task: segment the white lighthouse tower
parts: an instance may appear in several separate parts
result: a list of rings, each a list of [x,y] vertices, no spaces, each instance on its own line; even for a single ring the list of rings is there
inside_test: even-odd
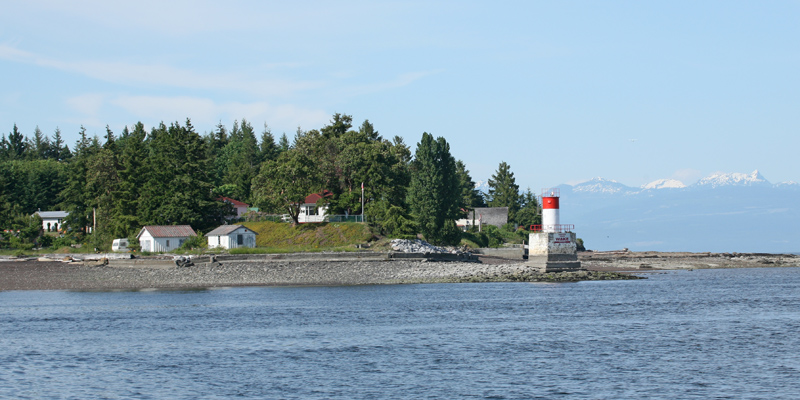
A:
[[[576,235],[573,231],[575,225],[560,224],[560,190],[556,188],[542,189],[541,197],[542,217],[542,225],[533,225],[529,236],[528,265],[533,266],[543,272],[575,271],[582,269],[577,257],[577,250]]]

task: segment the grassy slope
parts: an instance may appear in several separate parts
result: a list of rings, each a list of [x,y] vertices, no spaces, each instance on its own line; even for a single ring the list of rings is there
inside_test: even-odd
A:
[[[353,245],[367,242],[373,237],[366,224],[354,223],[326,223],[304,224],[294,227],[287,223],[266,221],[264,222],[246,222],[241,224],[257,233],[256,242],[258,248],[264,248],[270,252],[293,251],[313,251],[353,249]]]

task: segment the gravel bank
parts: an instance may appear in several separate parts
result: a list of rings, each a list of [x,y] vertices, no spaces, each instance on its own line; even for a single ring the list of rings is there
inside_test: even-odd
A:
[[[591,271],[550,274],[539,274],[529,269],[522,262],[481,256],[482,263],[442,262],[428,262],[412,260],[377,261],[235,261],[201,263],[188,267],[178,267],[170,263],[158,265],[115,266],[113,260],[110,265],[88,266],[81,263],[64,263],[57,261],[0,261],[0,290],[116,290],[158,288],[187,288],[245,286],[312,285],[345,285],[462,282],[524,281],[560,282],[605,279],[633,279],[637,277],[616,272],[638,273],[668,269],[734,268],[769,267],[800,267],[800,257],[792,255],[759,254],[622,252],[614,253],[588,252],[579,255],[583,267]]]
[[[327,262],[323,261],[289,262],[247,262],[203,263],[188,267],[150,267],[146,266],[122,267],[105,265],[87,266],[81,263],[71,263],[35,261],[9,261],[0,263],[0,290],[108,290],[121,289],[219,287],[238,286],[321,285],[350,285],[453,282],[516,281],[569,281],[599,279],[625,279],[631,276],[609,273],[587,273],[537,274],[521,263],[491,265],[475,263],[406,261]]]
[[[583,268],[600,271],[629,271],[689,269],[785,267],[800,267],[800,257],[790,254],[744,253],[696,253],[674,252],[583,252],[578,254]]]

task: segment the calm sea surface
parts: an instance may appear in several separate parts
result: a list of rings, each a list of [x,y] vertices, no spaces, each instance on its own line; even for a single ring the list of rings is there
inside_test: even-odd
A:
[[[98,292],[38,291],[0,292],[0,398],[153,398],[238,398],[367,399],[371,398],[608,399],[662,398],[667,399],[800,399],[800,269],[794,268],[675,271],[649,275],[649,280],[552,284],[499,283],[332,287],[276,287],[178,291]]]

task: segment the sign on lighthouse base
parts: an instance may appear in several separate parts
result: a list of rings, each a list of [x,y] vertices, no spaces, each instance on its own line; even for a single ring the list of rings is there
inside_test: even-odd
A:
[[[576,234],[573,232],[534,232],[529,234],[529,241],[528,260],[526,265],[537,268],[541,272],[550,272],[573,271],[582,270],[580,261],[578,261],[577,253]]]

